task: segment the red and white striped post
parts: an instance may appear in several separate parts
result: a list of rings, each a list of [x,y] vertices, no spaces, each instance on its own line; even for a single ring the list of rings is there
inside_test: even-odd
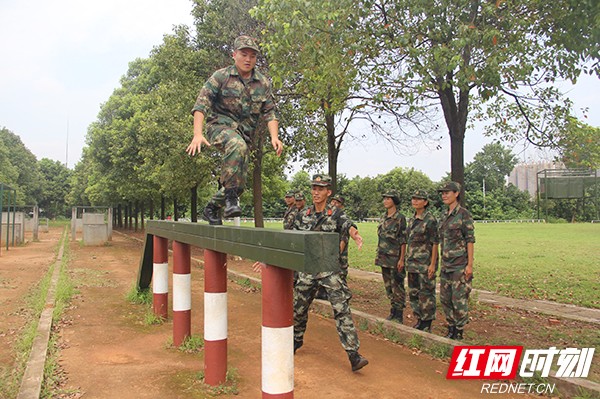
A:
[[[212,386],[222,385],[226,380],[227,364],[227,330],[228,326],[227,309],[227,267],[226,262],[227,254],[205,249],[204,254],[205,283],[204,306],[204,326],[205,356],[204,360],[205,376],[205,383]]]
[[[190,245],[173,241],[173,344],[178,347],[184,342],[185,338],[191,336],[191,252]]]
[[[168,260],[168,239],[163,237],[153,236],[153,272],[152,276],[153,294],[153,311],[155,315],[164,319],[168,319],[168,289],[169,283]]]
[[[293,398],[294,382],[293,328],[293,270],[284,269],[276,266],[267,265],[262,267],[262,398],[273,398],[284,399]]]

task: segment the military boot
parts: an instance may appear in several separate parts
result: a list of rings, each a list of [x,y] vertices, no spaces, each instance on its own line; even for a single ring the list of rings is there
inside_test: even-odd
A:
[[[230,218],[237,217],[241,216],[241,209],[239,205],[238,192],[238,188],[226,188],[225,191],[225,199],[224,218]]]
[[[413,328],[417,329],[421,329],[419,328],[422,322],[420,319],[417,319],[417,321],[413,326]]]
[[[403,323],[403,311],[404,310],[400,309],[390,308],[390,313],[386,319],[392,321],[397,322],[401,324]]]
[[[455,326],[448,326],[448,330],[447,333],[444,337],[449,339],[453,339],[456,330]]]
[[[359,370],[366,366],[369,363],[367,359],[363,357],[356,351],[347,351],[348,355],[351,365],[353,373],[354,372]]]
[[[220,207],[212,202],[207,203],[209,204],[204,208],[203,214],[204,218],[208,221],[210,225],[222,225],[222,221],[220,215],[219,216]]]
[[[297,350],[303,346],[303,341],[299,341],[295,339],[294,340],[294,354],[295,354]]]
[[[427,332],[431,332],[431,326],[432,320],[427,320],[423,321],[420,321],[420,322],[418,327],[415,327],[419,330]]]
[[[452,339],[460,341],[463,340],[463,329],[461,329],[455,328],[454,333],[452,337]]]

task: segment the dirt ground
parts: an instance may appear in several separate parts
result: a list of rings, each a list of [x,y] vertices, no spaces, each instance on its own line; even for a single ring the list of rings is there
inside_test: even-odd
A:
[[[127,303],[125,296],[135,283],[142,249],[140,242],[116,233],[108,246],[84,247],[78,242],[70,242],[69,272],[78,291],[57,329],[59,336],[62,398],[204,398],[213,395],[201,382],[199,375],[203,368],[203,353],[183,353],[169,346],[172,335],[171,320],[161,325],[145,325],[144,319],[149,307]],[[475,398],[489,396],[481,393],[482,381],[446,381],[448,363],[364,332],[359,332],[362,353],[371,363],[358,373],[353,373],[337,336],[333,320],[311,313],[304,346],[295,354],[295,398]],[[40,236],[41,240],[11,250],[0,257],[0,299],[2,315],[0,322],[0,360],[4,365],[12,362],[12,343],[25,319],[19,314],[23,307],[23,296],[43,275],[52,262],[61,230],[53,229]],[[228,288],[229,323],[228,362],[230,372],[234,375],[237,393],[224,393],[218,397],[261,398],[261,360],[260,343],[261,321],[261,292],[230,281]],[[203,334],[203,272],[199,264],[192,264],[192,335]],[[370,286],[351,281],[351,288],[356,293],[351,306],[385,317],[385,304]],[[230,268],[249,268],[248,263],[229,260]],[[493,396],[526,398],[523,394]]]

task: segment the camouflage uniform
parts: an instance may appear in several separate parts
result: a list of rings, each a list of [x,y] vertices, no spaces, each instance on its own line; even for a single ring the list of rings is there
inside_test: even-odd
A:
[[[222,207],[225,201],[225,189],[232,188],[238,188],[238,195],[245,188],[248,168],[248,160],[249,154],[248,145],[251,141],[261,117],[267,122],[276,120],[275,105],[272,98],[271,85],[267,78],[255,69],[248,80],[242,79],[235,65],[218,70],[208,79],[200,91],[195,104],[192,110],[192,114],[197,111],[202,112],[206,117],[206,135],[211,145],[223,152],[221,178],[222,187],[211,200]]]
[[[406,295],[404,285],[404,281],[406,274],[406,268],[398,272],[397,265],[400,259],[401,249],[401,245],[406,243],[405,233],[406,231],[406,218],[397,210],[393,215],[388,217],[386,212],[382,217],[378,229],[378,242],[377,255],[374,263],[382,268],[382,275],[387,296],[391,303],[392,309],[402,311],[405,307],[405,299]]]
[[[283,228],[286,230],[292,230],[295,219],[298,212],[297,208],[296,208],[295,204],[294,204],[289,207],[286,210],[283,217]]]
[[[344,349],[349,352],[358,351],[360,343],[352,317],[349,302],[352,296],[344,278],[340,272],[327,271],[314,274],[300,272],[294,290],[294,340],[301,343],[307,326],[309,308],[315,297],[318,288],[323,287],[332,306],[339,338]],[[300,230],[334,232],[340,233],[340,238],[348,233],[352,222],[343,211],[328,204],[322,213],[317,214],[313,204],[297,215],[293,229]],[[343,262],[340,256],[339,264],[340,268]]]
[[[435,276],[430,280],[428,276],[428,269],[432,259],[433,245],[439,243],[437,228],[437,220],[427,210],[419,217],[415,214],[408,220],[407,235],[407,245],[405,265],[408,275],[407,281],[409,290],[409,298],[411,306],[415,315],[419,320],[426,321],[435,319],[436,307],[436,294],[435,289],[436,281]]]
[[[474,224],[471,214],[458,204],[450,214],[446,213],[440,221],[438,232],[441,244],[440,300],[449,326],[462,330],[468,322],[468,300],[471,289],[471,280],[466,281],[464,273],[468,261],[467,248],[467,243],[475,243],[474,230]]]

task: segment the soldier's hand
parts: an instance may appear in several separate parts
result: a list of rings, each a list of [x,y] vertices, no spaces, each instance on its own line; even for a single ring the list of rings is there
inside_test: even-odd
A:
[[[465,279],[467,282],[472,280],[473,275],[473,269],[472,265],[467,265],[465,269]]]
[[[428,277],[430,280],[434,278],[436,270],[435,269],[435,265],[430,265],[428,268]]]
[[[358,247],[358,250],[361,250],[363,245],[363,239],[361,235],[357,233],[353,238]]]
[[[203,135],[197,136],[195,135],[193,139],[187,148],[186,151],[189,155],[193,156],[197,153],[199,154],[201,151],[201,146],[204,145],[208,147],[211,146],[207,139]]]
[[[273,138],[271,142],[274,149],[278,157],[279,156],[280,156],[283,150],[283,143],[277,138]]]
[[[402,271],[403,270],[405,265],[404,264],[404,260],[400,260],[397,265],[397,269],[398,271]]]

